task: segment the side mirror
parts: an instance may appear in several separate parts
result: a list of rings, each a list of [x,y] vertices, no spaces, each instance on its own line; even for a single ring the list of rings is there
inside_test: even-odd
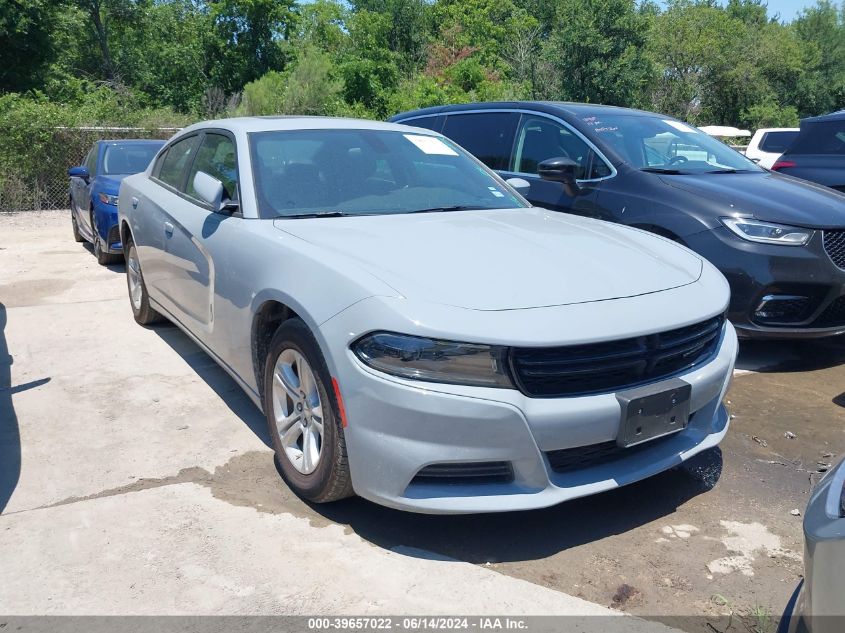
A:
[[[758,164],[759,164],[761,159],[759,158],[752,158],[750,159],[753,163]]]
[[[538,166],[538,175],[544,180],[555,182],[559,182],[563,184],[567,195],[573,197],[577,195],[580,189],[576,182],[575,173],[577,165],[573,160],[563,157],[555,157],[540,162]]]
[[[90,178],[90,174],[86,166],[75,166],[68,169],[67,173],[69,177],[76,177],[81,178],[87,182]]]
[[[193,187],[199,198],[210,205],[213,211],[218,212],[222,209],[222,203],[224,187],[221,181],[202,171],[198,171],[195,175],[193,181]]]
[[[530,189],[530,182],[522,178],[514,177],[506,180],[506,182],[522,196],[526,196]]]

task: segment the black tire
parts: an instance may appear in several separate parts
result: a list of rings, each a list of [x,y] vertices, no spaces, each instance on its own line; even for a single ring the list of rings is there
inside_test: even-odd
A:
[[[280,472],[287,485],[300,497],[313,502],[322,503],[334,501],[354,495],[349,468],[345,440],[338,405],[324,358],[312,333],[300,319],[289,319],[280,326],[270,342],[264,368],[263,401],[265,416]],[[323,436],[319,461],[314,471],[307,475],[297,470],[286,455],[276,426],[273,408],[273,377],[278,358],[286,349],[292,349],[303,356],[312,369],[321,402],[329,405],[323,407]]]
[[[98,263],[103,266],[119,263],[122,259],[122,255],[111,254],[104,249],[94,217],[93,208],[90,213],[90,220],[93,237],[93,251]]]
[[[126,259],[127,263],[126,268],[127,286],[133,315],[137,323],[144,326],[163,321],[164,317],[158,312],[150,306],[149,298],[141,270],[134,243],[130,240],[126,246]],[[131,275],[136,271],[135,266],[137,266],[138,283],[140,287],[140,299],[137,305],[132,296],[133,286]]]
[[[79,231],[78,223],[74,206],[72,199],[71,202],[71,217],[73,236],[75,242],[79,243],[84,242],[84,238]]]

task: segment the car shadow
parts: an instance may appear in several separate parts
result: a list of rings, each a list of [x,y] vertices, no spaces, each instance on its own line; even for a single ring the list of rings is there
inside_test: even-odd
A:
[[[222,400],[235,416],[239,418],[266,446],[272,447],[267,428],[266,420],[261,412],[233,379],[206,353],[178,327],[168,323],[148,327],[153,331],[185,361],[191,368]]]
[[[7,311],[4,305],[0,302],[0,513],[4,510],[19,480],[21,464],[21,444],[18,423],[12,400],[11,369],[13,359],[9,352],[5,334],[5,330],[7,323]]]
[[[670,515],[691,499],[710,490],[714,481],[705,483],[690,476],[680,469],[674,469],[642,481],[607,492],[563,503],[546,509],[488,514],[460,515],[427,515],[393,510],[356,497],[329,504],[308,504],[314,512],[333,522],[347,526],[362,538],[375,545],[408,556],[426,558],[446,557],[476,564],[533,560],[541,559],[565,550],[627,532]]]
[[[741,340],[740,343],[736,369],[764,373],[785,373],[811,371],[831,368],[845,363],[845,335],[820,339],[798,340]]]
[[[125,273],[125,262],[121,261],[121,262],[106,265],[101,267],[115,273]],[[95,257],[93,247],[89,242],[83,242],[83,247],[87,250],[91,257]]]

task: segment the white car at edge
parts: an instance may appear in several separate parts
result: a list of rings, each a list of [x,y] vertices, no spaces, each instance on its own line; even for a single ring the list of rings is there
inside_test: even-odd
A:
[[[354,494],[395,508],[434,513],[465,513],[539,508],[627,484],[670,468],[721,442],[730,419],[722,403],[738,352],[735,331],[723,317],[730,297],[727,282],[714,267],[683,246],[639,230],[531,207],[513,188],[451,141],[431,131],[394,124],[329,118],[261,117],[204,122],[184,129],[171,139],[145,172],[125,179],[118,200],[132,314],[143,325],[165,317],[183,329],[236,380],[265,415],[283,478],[297,494],[314,501],[330,501]],[[561,160],[540,166],[546,180],[561,180]]]
[[[782,154],[797,137],[799,132],[799,128],[762,128],[755,131],[745,152],[745,156],[765,168],[770,169]]]

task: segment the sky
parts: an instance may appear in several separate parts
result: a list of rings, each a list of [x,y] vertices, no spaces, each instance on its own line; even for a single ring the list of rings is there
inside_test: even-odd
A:
[[[768,0],[768,12],[770,17],[779,12],[782,21],[790,21],[796,17],[800,13],[803,8],[815,5],[815,0]]]

